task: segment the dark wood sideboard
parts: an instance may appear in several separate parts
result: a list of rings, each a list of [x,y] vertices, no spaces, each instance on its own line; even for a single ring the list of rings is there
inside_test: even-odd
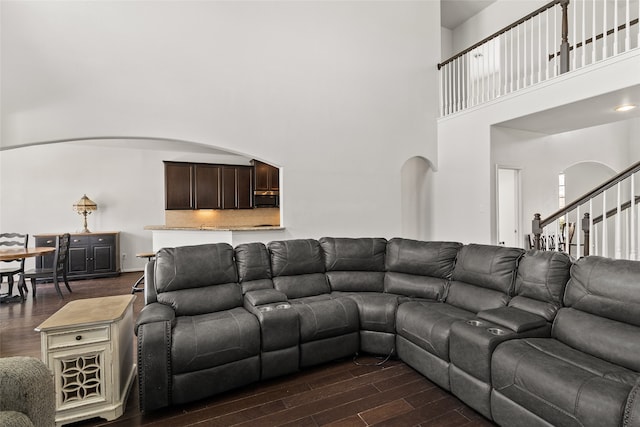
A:
[[[119,276],[120,272],[120,257],[119,232],[97,232],[93,233],[81,233],[71,234],[68,262],[68,276],[69,280]],[[35,246],[55,246],[55,240],[56,234],[40,234],[34,235],[35,241]],[[52,267],[53,259],[53,253],[44,256],[36,257],[36,268]]]

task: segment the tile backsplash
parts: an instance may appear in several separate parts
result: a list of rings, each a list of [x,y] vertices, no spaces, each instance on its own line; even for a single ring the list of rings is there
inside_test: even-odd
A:
[[[212,227],[258,226],[269,225],[280,226],[280,213],[279,208],[258,208],[256,209],[218,210],[165,210],[165,225],[169,227],[199,227],[203,226]]]

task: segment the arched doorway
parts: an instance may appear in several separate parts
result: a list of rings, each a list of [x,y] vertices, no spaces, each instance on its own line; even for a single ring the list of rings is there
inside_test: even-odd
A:
[[[431,205],[433,189],[431,176],[433,172],[433,167],[430,161],[422,157],[415,156],[409,159],[403,164],[401,171],[401,232],[403,237],[421,240],[429,240],[432,234],[431,226]]]

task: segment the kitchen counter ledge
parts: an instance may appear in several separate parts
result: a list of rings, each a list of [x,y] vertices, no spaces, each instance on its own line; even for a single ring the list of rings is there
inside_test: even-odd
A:
[[[160,225],[152,225],[143,227],[146,230],[169,230],[192,231],[251,231],[284,230],[285,228],[281,226],[212,226],[190,227],[180,227]]]

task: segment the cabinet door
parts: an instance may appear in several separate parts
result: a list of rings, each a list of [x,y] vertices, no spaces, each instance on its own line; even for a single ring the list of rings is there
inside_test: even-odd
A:
[[[222,209],[235,209],[238,207],[236,195],[237,175],[237,168],[232,166],[224,166],[222,169]]]
[[[270,179],[269,182],[270,186],[269,190],[272,191],[279,191],[279,168],[273,167],[274,166],[269,166],[269,171],[268,171]]]
[[[193,164],[185,163],[165,162],[165,207],[167,210],[176,209],[194,209]]]
[[[253,167],[245,166],[247,167],[239,166],[237,169],[237,183],[236,190],[237,194],[236,198],[237,200],[237,207],[241,209],[248,209],[253,208]]]
[[[90,259],[89,240],[89,236],[85,235],[71,235],[68,259],[68,274],[72,275],[79,274],[85,274],[90,272],[90,264],[89,266]]]
[[[195,180],[195,209],[222,209],[221,189],[222,175],[222,169],[220,166],[201,164],[196,164],[194,168]]]
[[[91,237],[90,250],[91,254],[90,265],[89,267],[92,273],[103,273],[116,271],[115,270],[116,257],[114,236],[110,235],[97,235]]]
[[[254,159],[255,185],[255,191],[279,191],[279,169],[268,164],[255,160]]]

